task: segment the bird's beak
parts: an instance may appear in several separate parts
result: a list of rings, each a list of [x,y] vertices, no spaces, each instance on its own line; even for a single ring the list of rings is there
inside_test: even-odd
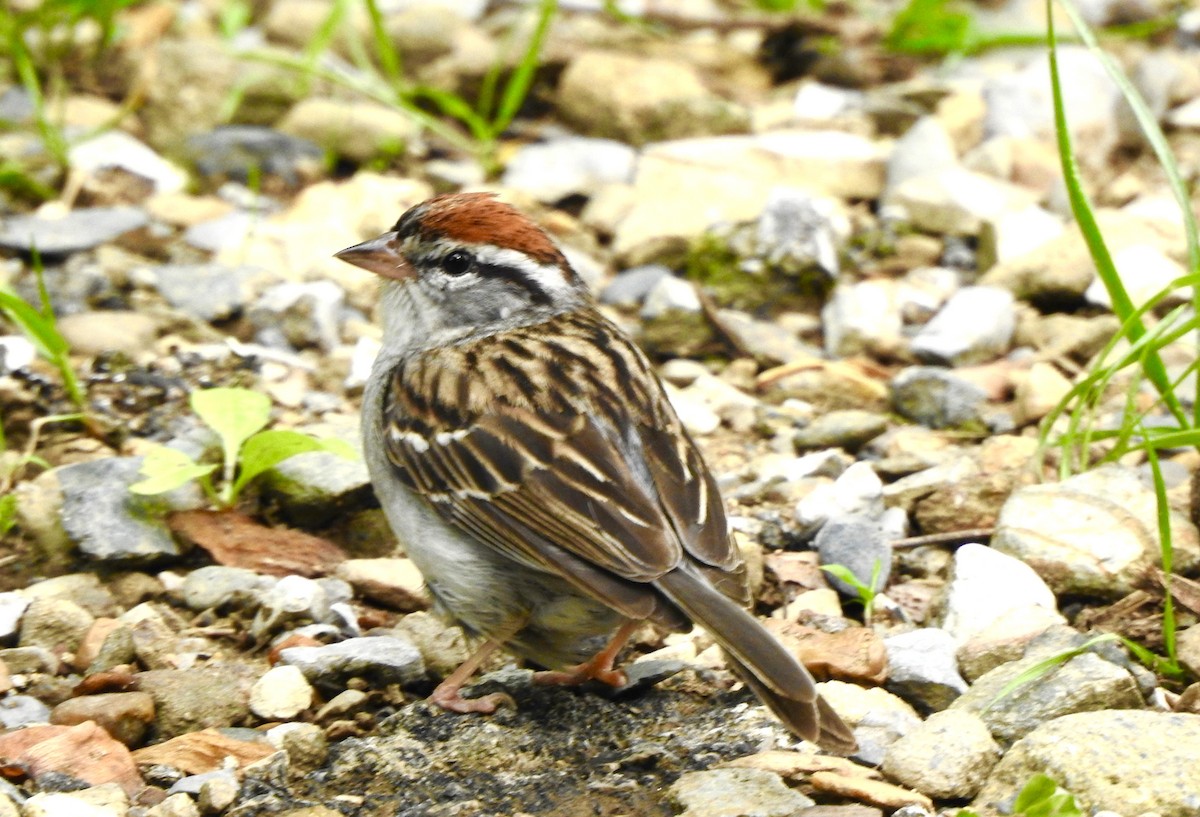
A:
[[[393,231],[335,253],[334,257],[389,279],[402,280],[415,274],[415,270],[405,257],[397,250],[395,238],[397,234]]]

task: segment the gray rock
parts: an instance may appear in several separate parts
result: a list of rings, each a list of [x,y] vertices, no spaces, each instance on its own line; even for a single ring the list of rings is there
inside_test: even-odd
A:
[[[190,609],[197,612],[212,610],[224,611],[232,609],[243,610],[253,610],[257,608],[264,593],[276,583],[277,579],[261,575],[249,569],[216,565],[210,565],[193,570],[184,580],[180,591],[183,602]]]
[[[246,689],[240,678],[227,670],[212,666],[199,669],[183,670],[171,669],[151,670],[139,673],[135,676],[140,691],[148,693],[154,698],[157,715],[155,725],[156,738],[165,739],[209,728],[218,728],[237,725],[245,721],[249,715]]]
[[[48,648],[41,646],[23,646],[12,648],[0,649],[0,658],[11,673],[26,674],[41,673],[55,675],[61,670],[62,663],[58,656]]]
[[[887,430],[888,422],[887,416],[873,412],[850,409],[828,412],[820,415],[809,425],[798,430],[792,438],[797,450],[841,447],[849,451],[855,451],[871,440]]]
[[[830,518],[817,533],[814,544],[822,565],[843,565],[864,585],[881,591],[886,586],[892,567],[893,552],[878,521],[859,517],[844,516]],[[857,590],[837,577],[827,573],[827,579],[842,594],[852,598],[860,597]]]
[[[1157,814],[1163,817],[1193,817],[1200,809],[1200,791],[1196,784],[1196,769],[1200,767],[1200,715],[1116,710],[1068,714],[1043,725],[1015,744],[996,767],[974,803],[981,807],[1010,802],[1034,774],[1047,774],[1075,796],[1077,804],[1085,814],[1106,808],[1124,815]]]
[[[762,364],[768,366],[820,356],[820,349],[802,341],[789,329],[774,321],[756,319],[739,310],[719,309],[716,315],[723,332],[730,337],[736,346]]]
[[[246,312],[250,322],[260,333],[269,330],[279,333],[293,349],[317,348],[328,353],[340,344],[340,324],[345,301],[345,291],[333,281],[315,281],[302,283],[290,282],[281,283],[267,289]]]
[[[581,137],[567,137],[521,147],[509,162],[501,181],[504,187],[522,191],[543,202],[553,203],[573,195],[589,195],[600,186],[610,183],[629,183],[632,179],[637,156],[634,149],[623,143],[611,140]]]
[[[671,269],[662,265],[652,264],[628,269],[620,273],[601,290],[598,297],[601,303],[617,306],[631,306],[640,305],[662,278],[672,275]]]
[[[284,510],[289,520],[302,527],[315,528],[332,522],[347,509],[360,505],[371,495],[370,478],[362,456],[349,458],[325,451],[314,451],[297,455],[283,461],[264,475],[262,487]],[[357,449],[359,445],[359,426],[355,423],[302,428],[297,431],[310,432],[319,437],[339,437]]]
[[[5,592],[0,594],[0,640],[7,640],[12,638],[17,634],[21,619],[30,603],[28,598],[17,592]]]
[[[618,139],[635,145],[692,136],[746,131],[749,119],[745,110],[709,92],[694,67],[682,61],[589,49],[573,57],[562,74],[557,93],[557,104],[560,115],[574,127],[588,135]]]
[[[889,384],[891,402],[897,413],[926,427],[937,429],[975,425],[982,422],[982,409],[988,397],[982,388],[957,376],[949,370],[937,367],[915,366],[903,369]]]
[[[1057,483],[1022,487],[1012,494],[1001,509],[992,548],[1038,566],[1056,592],[1118,599],[1134,590],[1147,569],[1161,562],[1156,503],[1153,489],[1135,470],[1111,464]],[[1200,538],[1194,525],[1176,510],[1169,511],[1175,570],[1187,572],[1200,562]]]
[[[816,804],[812,800],[785,785],[779,775],[764,770],[744,768],[724,768],[684,773],[671,787],[669,796],[682,808],[681,817],[790,817]]]
[[[890,483],[883,487],[883,497],[888,506],[911,511],[917,503],[935,492],[979,475],[981,470],[979,465],[971,456],[962,455],[955,458],[907,475]]]
[[[71,573],[34,582],[20,591],[27,599],[50,598],[67,599],[79,605],[94,616],[115,616],[121,611],[112,592],[95,573]]]
[[[1039,607],[1052,612],[1057,612],[1056,598],[1041,577],[1027,564],[992,548],[973,543],[964,545],[955,552],[953,573],[946,595],[946,607],[942,625],[960,644],[1001,619],[1027,607]]]
[[[35,248],[42,256],[63,256],[97,247],[133,230],[146,226],[149,220],[145,212],[137,208],[121,206],[74,209],[60,218],[48,218],[31,214],[15,216],[0,221],[0,247],[21,252],[28,252]]]
[[[159,292],[171,305],[188,315],[209,322],[228,318],[242,309],[252,296],[255,280],[263,277],[263,271],[250,267],[230,267],[214,264],[172,264],[149,268]]]
[[[370,100],[310,97],[297,101],[277,124],[279,131],[301,142],[319,146],[333,155],[344,157],[354,162],[365,163],[381,159],[389,160],[405,154],[420,132],[420,126],[412,116],[392,105],[386,105]],[[296,176],[303,176],[306,168],[297,168]]]
[[[6,729],[13,729],[23,726],[49,723],[51,710],[43,703],[30,695],[14,694],[0,699],[0,726]]]
[[[279,657],[282,663],[299,667],[310,682],[324,688],[335,688],[348,677],[362,676],[371,679],[377,686],[392,683],[406,684],[422,679],[425,675],[425,666],[418,649],[408,640],[395,636],[365,636],[319,647],[293,647],[282,650]]]
[[[217,127],[208,133],[195,134],[187,138],[188,151],[199,173],[205,176],[233,179],[244,183],[261,174],[277,176],[290,185],[297,184],[304,177],[315,175],[324,160],[324,151],[311,141],[282,133],[267,127],[240,125]]]
[[[923,723],[899,739],[889,747],[881,770],[892,780],[935,799],[965,799],[975,796],[1002,755],[1001,751],[981,719],[970,713],[955,710],[934,713]]]
[[[183,551],[163,521],[162,513],[166,508],[177,509],[200,506],[203,502],[199,487],[193,483],[166,497],[139,497],[129,493],[128,486],[139,479],[140,457],[95,459],[54,469],[63,494],[62,525],[69,539],[86,557],[100,562],[140,566],[156,564],[178,557]]]
[[[834,205],[800,188],[779,186],[771,189],[765,206],[754,226],[754,254],[772,269],[788,274],[800,274],[817,269],[830,279],[837,275],[839,268],[837,252],[838,241],[833,222]]]
[[[1067,714],[1105,709],[1142,709],[1144,704],[1135,679],[1127,669],[1107,661],[1093,652],[1084,652],[1003,696],[1004,689],[1024,673],[1043,662],[1046,656],[1033,656],[999,666],[981,677],[951,705],[951,709],[976,713],[986,723],[997,741],[1006,746],[1020,739],[1044,723]]]
[[[888,659],[888,677],[887,688],[924,711],[940,711],[945,709],[969,687],[957,669],[955,639],[948,631],[936,628],[924,628],[884,638],[884,644]]]
[[[67,599],[55,598],[40,598],[32,601],[21,620],[19,642],[22,647],[43,647],[57,653],[74,652],[95,620],[93,616],[77,604]]]
[[[1014,297],[1010,291],[997,287],[972,286],[961,289],[952,296],[938,313],[912,340],[911,347],[914,354],[925,361],[958,366],[990,361],[1004,354],[1009,349],[1015,328],[1016,315]]]

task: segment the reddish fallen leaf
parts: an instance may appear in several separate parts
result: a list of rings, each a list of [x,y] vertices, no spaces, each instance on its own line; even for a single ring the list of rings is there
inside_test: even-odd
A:
[[[795,552],[786,551],[767,554],[765,558],[765,565],[777,578],[781,585],[796,585],[805,590],[818,589],[828,587],[825,576],[818,563],[818,555],[814,552]],[[794,595],[794,591],[789,591],[788,595]]]
[[[93,722],[89,721],[73,726],[35,726],[0,735],[0,767],[7,773],[18,768],[28,776],[36,777],[49,772],[56,772],[80,779],[94,786],[115,781],[131,797],[145,786],[129,749]]]
[[[162,743],[136,750],[132,755],[138,764],[163,764],[180,769],[190,774],[198,774],[221,769],[227,756],[237,760],[239,769],[274,754],[277,750],[268,743],[239,740],[225,735],[214,729],[206,729],[177,737]]]
[[[865,627],[853,627],[834,633],[828,633],[789,621],[766,619],[763,624],[805,664],[815,677],[822,680],[833,678],[852,682],[881,684],[887,679],[887,659],[883,642],[873,630]]]
[[[283,650],[291,647],[306,646],[323,646],[323,642],[306,635],[293,634],[284,638],[274,645],[269,652],[267,657],[271,665],[277,664],[280,659],[280,654]]]
[[[309,577],[328,575],[346,556],[337,546],[327,540],[293,529],[267,527],[236,511],[212,511],[198,510],[176,512],[168,515],[168,524],[176,534],[205,550],[221,565],[246,568],[269,575],[283,576],[293,574]]]
[[[72,691],[77,695],[87,695],[112,692],[122,692],[136,689],[137,683],[135,676],[128,670],[114,670],[94,673],[85,677]]]

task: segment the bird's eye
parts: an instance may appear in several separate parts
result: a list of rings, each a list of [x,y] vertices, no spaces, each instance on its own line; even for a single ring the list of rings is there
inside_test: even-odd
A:
[[[474,262],[474,258],[471,253],[460,250],[456,250],[445,256],[442,263],[443,268],[448,274],[456,276],[464,274],[470,269]]]

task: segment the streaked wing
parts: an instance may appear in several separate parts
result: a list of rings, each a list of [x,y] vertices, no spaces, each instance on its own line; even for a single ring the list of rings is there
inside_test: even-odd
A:
[[[661,599],[646,585],[687,560],[697,563],[732,598],[745,601],[740,560],[727,535],[724,511],[712,479],[670,406],[645,357],[606,319],[589,311],[557,316],[549,325],[513,330],[502,339],[482,338],[454,347],[429,351],[401,364],[394,373],[388,396],[387,452],[403,482],[426,497],[444,518],[517,561],[562,575],[632,617],[649,617]]]

